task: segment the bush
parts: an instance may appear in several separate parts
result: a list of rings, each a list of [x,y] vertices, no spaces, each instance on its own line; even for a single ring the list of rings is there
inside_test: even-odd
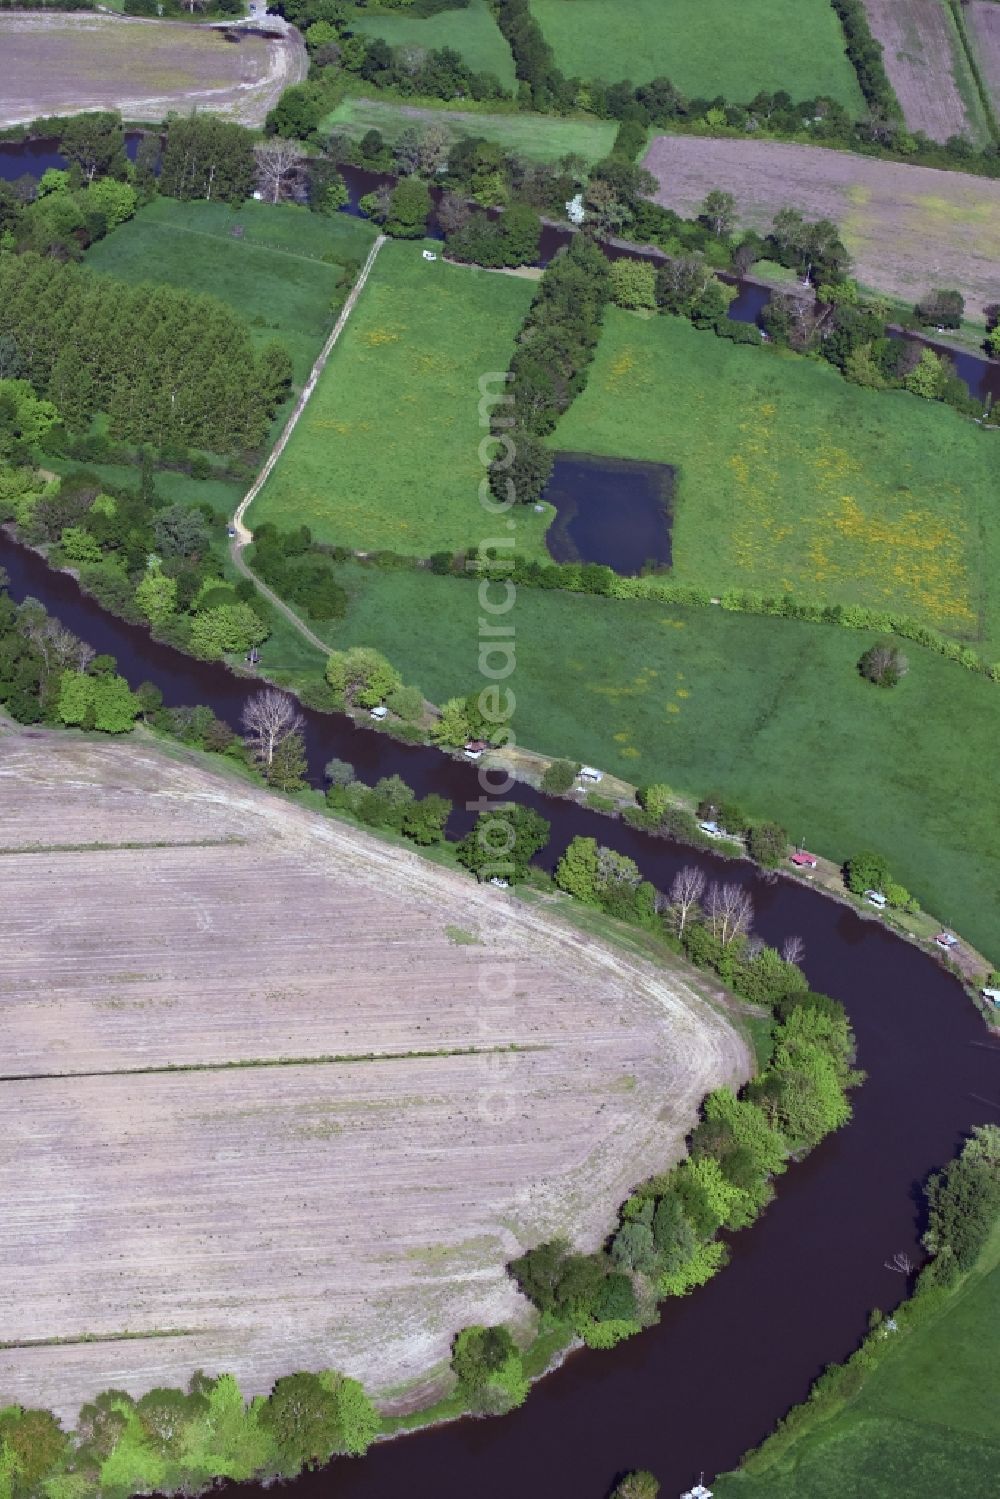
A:
[[[892,642],[878,642],[862,654],[858,662],[858,669],[862,677],[876,685],[889,688],[894,687],[908,671],[908,659]]]
[[[776,868],[784,861],[788,847],[788,836],[785,829],[773,822],[767,822],[752,825],[748,837],[748,847],[752,858],[765,868]]]
[[[541,784],[543,790],[553,795],[562,795],[572,790],[581,765],[565,760],[555,760],[548,765],[542,777]]]

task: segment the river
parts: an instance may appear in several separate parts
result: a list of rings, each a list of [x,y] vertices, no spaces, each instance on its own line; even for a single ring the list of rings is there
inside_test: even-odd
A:
[[[758,934],[773,943],[795,933],[806,941],[805,969],[813,986],[842,1000],[851,1016],[868,1080],[855,1095],[855,1120],[780,1180],[776,1200],[752,1229],[732,1237],[733,1263],[708,1286],[664,1306],[661,1324],[610,1352],[578,1352],[533,1391],[525,1407],[501,1419],[457,1422],[376,1446],[362,1462],[342,1460],[293,1484],[296,1499],[552,1499],[604,1499],[618,1473],[642,1465],[657,1474],[669,1499],[705,1470],[707,1477],[735,1466],[743,1452],[761,1441],[827,1363],[845,1358],[864,1334],[870,1308],[890,1309],[904,1296],[904,1281],[884,1265],[899,1250],[919,1259],[919,1186],[929,1172],[951,1158],[971,1125],[996,1120],[1000,1102],[1000,1052],[957,982],[928,955],[796,880],[766,878],[752,868],[659,840],[570,803],[518,787],[517,796],[550,818],[553,838],[542,856],[550,867],[573,835],[589,834],[636,859],[644,874],[664,889],[679,866],[693,862],[752,888]],[[31,594],[99,650],[113,653],[131,682],[155,681],[169,704],[202,702],[235,725],[248,686],[222,666],[196,662],[103,612],[68,576],[49,571],[42,559],[0,533],[0,562],[9,570],[14,598]],[[479,793],[475,769],[427,747],[402,745],[337,716],[305,711],[311,776],[333,755],[348,759],[366,781],[398,771],[420,795],[435,790],[460,804]],[[261,1499],[264,1490],[246,1484],[230,1499]],[[471,821],[460,811],[456,829]]]

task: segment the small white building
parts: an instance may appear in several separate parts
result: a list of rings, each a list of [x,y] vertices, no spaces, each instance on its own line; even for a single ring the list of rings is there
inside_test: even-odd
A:
[[[718,823],[712,820],[698,821],[698,829],[707,836],[714,839],[720,839],[726,837],[725,830]]]
[[[426,261],[432,262],[436,261],[438,257],[436,253],[426,249],[422,250],[422,258]]]
[[[870,904],[878,909],[886,908],[887,902],[885,895],[881,892],[873,890],[866,890],[864,893],[864,899]]]
[[[388,715],[388,709],[385,705],[381,704],[370,710],[370,718],[380,721],[385,719]]]
[[[579,772],[579,780],[591,783],[599,783],[603,778],[603,773],[599,770],[591,766],[583,765]]]

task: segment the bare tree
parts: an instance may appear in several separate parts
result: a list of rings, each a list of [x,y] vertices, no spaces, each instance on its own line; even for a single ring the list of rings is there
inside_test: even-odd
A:
[[[86,671],[95,655],[95,650],[56,620],[50,617],[38,605],[38,610],[22,610],[21,620],[25,634],[42,656],[48,677],[55,672],[66,670]]]
[[[897,1252],[890,1261],[884,1262],[884,1267],[895,1273],[899,1273],[907,1277],[912,1274],[914,1267],[908,1254],[904,1252]]]
[[[781,955],[784,961],[791,964],[799,964],[803,961],[805,954],[805,942],[799,935],[793,935],[785,938],[781,950]]]
[[[727,947],[738,937],[747,935],[753,923],[753,904],[749,893],[733,881],[721,885],[713,883],[709,889],[705,907],[709,923],[714,935]]]
[[[464,228],[471,218],[472,211],[468,204],[458,196],[445,190],[438,205],[437,217],[441,228],[446,235],[456,232]]]
[[[425,127],[420,133],[418,151],[419,170],[429,175],[434,173],[447,161],[451,136],[447,128],[438,122]]]
[[[304,157],[303,149],[297,141],[274,137],[263,142],[254,148],[259,189],[266,200],[276,205],[285,194],[287,188],[298,172]]]
[[[242,716],[245,741],[260,765],[271,766],[276,748],[290,735],[303,727],[304,721],[292,696],[269,687],[246,701]]]
[[[675,876],[670,889],[671,908],[678,935],[682,935],[688,921],[695,916],[706,887],[706,877],[703,871],[696,866],[684,866]]]

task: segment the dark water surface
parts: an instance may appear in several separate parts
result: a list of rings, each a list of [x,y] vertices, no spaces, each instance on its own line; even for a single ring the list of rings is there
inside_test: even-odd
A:
[[[674,471],[667,465],[567,453],[557,455],[543,498],[556,507],[557,516],[546,533],[546,544],[552,557],[559,562],[603,563],[626,575],[637,575],[647,561],[667,566],[671,561],[670,510]]]
[[[903,1280],[883,1265],[898,1250],[919,1258],[918,1189],[929,1172],[953,1156],[970,1125],[996,1120],[1000,1106],[1000,1052],[957,983],[930,957],[848,909],[793,881],[766,879],[749,866],[660,841],[569,803],[518,787],[517,798],[542,810],[552,823],[552,840],[543,857],[550,867],[575,834],[591,835],[636,859],[645,875],[664,889],[680,865],[693,863],[752,888],[760,936],[773,943],[795,933],[806,941],[805,968],[812,986],[840,998],[851,1014],[868,1080],[855,1096],[855,1120],[780,1180],[777,1199],[757,1225],[733,1238],[733,1263],[708,1286],[664,1306],[661,1324],[610,1352],[580,1352],[534,1390],[524,1408],[496,1421],[466,1420],[379,1445],[361,1462],[342,1460],[291,1485],[297,1499],[605,1499],[616,1474],[639,1465],[655,1471],[671,1499],[704,1468],[707,1477],[732,1467],[806,1391],[826,1363],[844,1358],[863,1336],[871,1307],[892,1308],[904,1294]],[[248,687],[219,665],[197,663],[104,613],[67,578],[0,533],[0,563],[8,568],[15,598],[31,593],[100,651],[110,651],[131,681],[154,680],[170,704],[205,702],[234,724]],[[424,747],[408,746],[353,726],[345,717],[305,712],[312,776],[332,754],[348,759],[366,781],[398,771],[421,795],[434,790],[461,804],[480,793],[475,769]],[[264,1490],[245,1484],[230,1499],[261,1499]],[[472,820],[460,811],[456,828]]]

